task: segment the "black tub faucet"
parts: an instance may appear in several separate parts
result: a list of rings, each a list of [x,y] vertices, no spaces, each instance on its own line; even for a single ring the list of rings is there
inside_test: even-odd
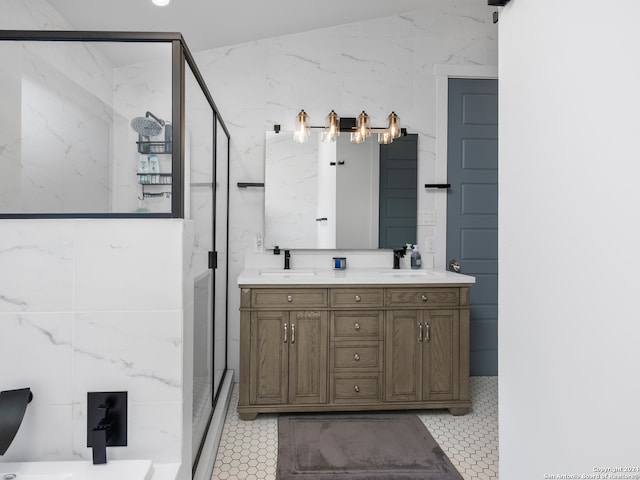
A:
[[[286,270],[290,269],[290,259],[291,257],[290,250],[284,250],[284,269]]]
[[[33,397],[29,387],[24,389],[8,390],[0,392],[0,456],[5,454],[15,437],[22,422],[28,403],[30,403]]]
[[[107,447],[127,446],[127,391],[120,392],[88,392],[87,397],[87,447],[92,447],[93,464],[102,464],[107,463]]]
[[[103,464],[107,462],[106,448],[107,444],[111,437],[112,433],[112,423],[108,420],[109,412],[109,406],[105,404],[102,404],[97,407],[100,412],[101,418],[97,426],[92,429],[91,434],[91,438],[93,458],[93,464]]]
[[[404,256],[406,252],[406,247],[404,247],[400,249],[394,249],[393,252],[393,269],[400,269],[400,258],[404,257]]]

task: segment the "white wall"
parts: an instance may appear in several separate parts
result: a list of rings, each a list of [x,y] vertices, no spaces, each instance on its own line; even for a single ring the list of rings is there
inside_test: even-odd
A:
[[[238,370],[239,294],[235,281],[243,266],[244,253],[254,251],[256,234],[264,231],[263,191],[255,188],[237,189],[236,182],[261,182],[264,178],[264,132],[273,128],[273,124],[281,124],[284,130],[291,130],[296,115],[302,107],[310,116],[312,125],[321,125],[331,108],[342,116],[355,116],[365,109],[375,126],[384,125],[390,112],[397,112],[408,131],[419,135],[418,185],[440,181],[447,175],[436,171],[436,65],[461,66],[497,65],[497,28],[491,20],[492,9],[482,0],[434,0],[425,10],[348,25],[274,38],[196,53],[197,63],[231,133],[231,156],[229,333],[230,337],[229,367]],[[425,237],[444,238],[444,213],[441,209],[436,216],[436,227],[418,225],[418,243],[424,243]],[[435,211],[444,194],[419,188],[419,210]],[[440,263],[444,266],[444,251],[439,251]],[[389,252],[389,266],[393,260]],[[444,246],[444,241],[435,244]]]
[[[620,0],[609,9],[602,2],[514,0],[500,14],[500,64],[499,257],[500,332],[499,336],[500,478],[543,479],[547,475],[586,475],[601,467],[640,467],[638,399],[640,395],[638,348],[638,272],[640,268],[640,230],[637,225],[640,198],[639,89],[640,59],[638,55],[640,6],[637,0]]]

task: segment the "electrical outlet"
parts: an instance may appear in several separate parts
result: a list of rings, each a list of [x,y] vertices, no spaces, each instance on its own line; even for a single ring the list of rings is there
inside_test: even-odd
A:
[[[420,211],[418,216],[419,220],[419,225],[428,226],[435,226],[436,224],[436,212],[432,210],[428,211]]]
[[[432,253],[435,251],[434,242],[434,238],[432,237],[426,237],[425,241],[424,250],[427,253]]]
[[[259,253],[261,253],[264,251],[264,247],[262,235],[260,232],[256,233],[255,246],[255,251]]]

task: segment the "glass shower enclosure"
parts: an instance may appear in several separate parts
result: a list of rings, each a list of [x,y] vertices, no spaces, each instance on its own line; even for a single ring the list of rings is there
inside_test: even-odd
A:
[[[195,469],[227,368],[227,317],[229,150],[229,133],[196,64],[180,33],[152,33],[0,30],[0,106],[0,218],[82,218],[183,219],[189,221],[188,276],[193,279],[193,391],[183,392],[184,398],[192,398],[192,464]]]

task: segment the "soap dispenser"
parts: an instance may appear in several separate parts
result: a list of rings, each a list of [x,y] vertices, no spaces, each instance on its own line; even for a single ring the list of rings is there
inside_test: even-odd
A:
[[[410,259],[412,269],[420,269],[421,267],[421,255],[418,249],[418,245],[414,245],[413,248]]]
[[[404,257],[401,258],[401,268],[404,269],[410,269],[411,267],[411,263],[412,245],[411,243],[407,243],[405,247],[405,253]]]

